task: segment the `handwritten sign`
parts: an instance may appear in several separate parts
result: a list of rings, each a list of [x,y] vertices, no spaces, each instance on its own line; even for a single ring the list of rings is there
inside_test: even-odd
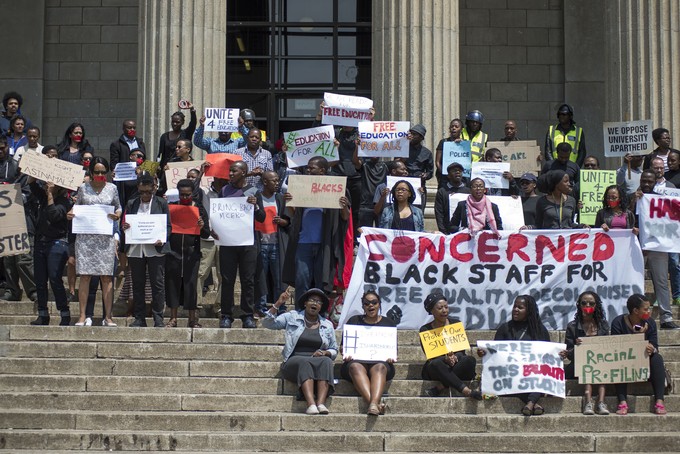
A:
[[[209,107],[204,109],[204,115],[206,119],[204,126],[204,131],[233,132],[238,131],[238,119],[240,110],[237,108],[221,108]]]
[[[343,355],[350,356],[355,360],[364,361],[386,361],[389,359],[397,359],[397,327],[391,327],[353,325],[345,325],[343,328]]]
[[[431,359],[452,352],[462,351],[470,348],[469,342],[462,323],[459,322],[419,333],[422,347],[425,352],[427,359]]]
[[[399,177],[388,175],[386,179],[386,184],[387,188],[391,191],[395,184],[399,181],[404,180],[409,182],[413,188],[415,197],[413,204],[417,206],[420,206],[422,202],[422,197],[419,189],[422,185],[422,180],[418,177]],[[393,203],[391,193],[388,196],[388,202]]]
[[[199,209],[195,206],[174,205],[169,205],[172,233],[180,234],[199,235],[200,233],[200,228],[197,223],[199,218]]]
[[[514,198],[510,196],[486,196],[490,201],[498,206],[500,216],[503,228],[503,230],[510,231],[514,230],[518,231],[521,227],[525,225],[524,214],[521,198]],[[449,195],[449,218],[452,217],[459,202],[467,199],[468,194],[453,193]]]
[[[125,239],[127,244],[154,244],[159,240],[163,242],[167,242],[167,214],[131,215],[126,215],[126,221],[131,227],[125,231]]]
[[[579,378],[579,383],[584,384],[643,382],[649,379],[650,369],[649,357],[644,353],[648,343],[644,338],[644,334],[584,337],[581,344],[576,346],[574,350],[575,376]]]
[[[137,164],[136,162],[129,161],[127,162],[121,162],[117,164],[114,171],[115,175],[112,181],[133,181],[137,180],[137,176],[136,172]]]
[[[483,357],[483,365],[481,385],[482,393],[493,395],[501,395],[536,392],[548,394],[564,398],[566,389],[563,362],[558,352],[566,349],[566,344],[536,341],[485,341],[481,340],[476,343],[478,347],[485,349],[487,353]]]
[[[79,234],[90,234],[113,235],[113,220],[107,216],[114,212],[114,207],[110,205],[98,205],[74,205],[73,208],[74,217],[72,221],[72,233]]]
[[[453,163],[460,163],[463,167],[463,176],[469,179],[470,175],[472,158],[471,157],[471,145],[470,141],[463,141],[457,142],[447,141],[443,143],[442,160],[442,173],[446,175],[448,166]]]
[[[485,186],[488,188],[496,188],[509,189],[509,180],[503,177],[503,172],[510,172],[510,163],[506,163],[482,162],[481,161],[472,163],[471,179],[480,178],[485,181]]]
[[[5,185],[0,185],[0,233],[0,257],[25,254],[30,252],[30,246],[25,217],[21,187],[19,184],[11,185],[7,184]]]
[[[81,166],[59,159],[51,159],[44,155],[36,153],[24,153],[19,164],[22,173],[43,181],[51,182],[58,186],[73,190],[77,190],[83,182],[85,172]]]
[[[216,198],[210,199],[210,225],[212,230],[216,233],[219,238],[215,237],[215,243],[220,246],[249,246],[254,244],[254,205],[247,202],[247,197],[228,197],[226,198]]]
[[[312,128],[284,133],[284,142],[287,148],[286,155],[289,169],[307,165],[310,158],[317,156],[325,157],[329,162],[338,161],[338,150],[334,143],[335,133],[332,126],[320,126],[322,127]]]
[[[287,206],[297,207],[328,208],[341,209],[339,198],[345,196],[346,182],[346,177],[332,176],[290,175],[288,179],[288,193],[293,196],[292,200],[287,203]]]
[[[580,172],[580,200],[583,206],[579,212],[580,218],[580,222],[589,225],[594,225],[597,213],[602,207],[602,202],[606,188],[611,185],[616,185],[616,171],[612,170],[590,170],[582,169]]]
[[[644,120],[640,121],[620,122],[607,122],[603,123],[604,146],[604,155],[607,157],[622,157],[627,154],[636,155],[641,155],[651,152],[655,147],[652,135],[653,125],[651,120]]]
[[[146,160],[139,167],[143,172],[147,172],[152,176],[157,176],[158,170],[160,166],[160,163],[156,161]]]
[[[680,197],[663,196],[650,194],[644,194],[642,198],[637,201],[637,211],[639,218],[639,239],[643,250],[657,251],[662,252],[680,252],[680,207]]]
[[[326,124],[357,127],[360,121],[367,121],[371,120],[370,110],[373,106],[373,101],[367,98],[329,93],[324,93],[324,101],[325,105],[322,109],[322,123]]]
[[[510,172],[516,177],[519,177],[527,172],[536,173],[540,170],[540,162],[538,159],[541,153],[540,147],[535,140],[525,140],[523,141],[494,141],[487,142],[486,149],[496,148],[501,151],[503,162],[510,162]]]
[[[165,172],[166,181],[168,189],[176,189],[178,182],[183,179],[186,179],[189,171],[194,169],[199,170],[204,160],[195,160],[193,161],[185,161],[171,162],[167,163],[168,168]],[[204,187],[209,188],[214,178],[204,175],[201,180],[201,186]]]
[[[410,122],[406,121],[363,121],[358,123],[358,129],[360,142],[358,152],[358,157],[408,157],[409,153],[409,145],[408,134],[410,127]]]

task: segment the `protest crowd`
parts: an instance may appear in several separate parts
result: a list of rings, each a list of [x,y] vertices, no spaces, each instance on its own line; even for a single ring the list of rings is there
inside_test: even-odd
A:
[[[111,311],[116,300],[126,305],[131,327],[177,328],[180,305],[188,315],[188,328],[202,328],[198,315],[211,285],[217,294],[213,310],[221,328],[229,329],[238,316],[244,329],[260,327],[285,330],[282,376],[298,385],[309,414],[328,414],[326,399],[334,387],[333,362],[343,346],[336,343],[337,324],[420,329],[421,335],[461,323],[467,328],[496,329],[494,341],[550,341],[549,329],[566,329],[566,346],[555,353],[555,361],[566,362],[561,378],[574,378],[574,351],[587,337],[643,333],[657,414],[664,415],[664,362],[658,351],[658,330],[680,329],[672,318],[671,304],[680,305],[680,254],[653,247],[627,257],[636,273],[618,279],[631,285],[613,285],[603,254],[624,243],[639,251],[638,241],[649,243],[678,227],[661,223],[662,214],[677,224],[676,187],[680,188],[680,151],[672,148],[669,130],[659,126],[648,132],[656,147],[644,155],[640,146],[622,147],[620,168],[604,169],[586,146],[586,135],[570,105],[560,105],[539,146],[519,139],[515,121],[507,120],[503,133],[484,130],[484,114],[475,110],[451,121],[449,131],[432,153],[424,144],[427,126],[401,121],[374,121],[373,103],[327,96],[309,130],[288,132],[276,140],[257,127],[255,111],[240,108],[227,129],[219,130],[186,99],[171,117],[171,129],[156,140],[139,137],[134,119],[125,120],[108,153],[90,147],[83,123],[68,125],[57,145],[41,144],[40,129],[21,113],[22,95],[12,92],[4,94],[0,142],[0,182],[15,191],[12,203],[23,207],[24,237],[3,231],[0,300],[19,301],[23,295],[36,303],[37,317],[32,325],[50,325],[49,289],[60,313],[60,325],[92,326],[97,298],[101,294],[103,327],[116,327]],[[440,383],[426,393],[434,398],[450,389],[480,401],[487,394],[468,386],[475,377],[475,357],[460,350],[429,357],[423,367],[422,378]],[[381,361],[361,361],[344,352],[341,377],[353,382],[372,416],[382,414],[384,385],[394,377],[394,357]],[[608,414],[603,385],[586,385],[583,414]],[[516,279],[517,291],[512,295],[491,289],[473,296],[476,282],[482,290],[497,270],[509,271],[504,285]],[[536,279],[570,280],[561,293],[560,312],[553,307]],[[487,305],[494,294],[505,309],[491,308],[475,328],[470,315],[475,297]],[[523,415],[542,415],[541,392],[513,393],[524,402]],[[537,151],[523,160],[521,175],[512,165],[517,142]],[[644,272],[652,281],[660,320],[650,319],[652,301],[644,295]],[[626,383],[618,383],[616,414],[627,414]],[[505,256],[529,263],[513,279],[512,267],[500,268]],[[559,257],[560,249],[566,269],[547,268],[545,257]],[[460,281],[460,270],[448,264],[469,268],[469,290]],[[437,230],[426,232],[426,212],[433,211]],[[475,353],[487,360],[496,350],[478,345]],[[405,285],[409,281],[424,282],[422,293]],[[70,314],[69,302],[79,302],[79,316]],[[425,261],[445,249],[452,256]],[[598,278],[610,284],[600,292],[595,285]],[[541,258],[526,256],[533,243]],[[238,273],[241,299],[234,308]],[[460,300],[467,300],[465,311],[455,309]],[[653,214],[643,218],[642,206]]]

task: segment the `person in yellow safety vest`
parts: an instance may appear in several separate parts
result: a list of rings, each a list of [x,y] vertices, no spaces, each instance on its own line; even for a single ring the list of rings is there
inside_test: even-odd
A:
[[[256,116],[255,112],[251,109],[246,108],[241,110],[239,116],[239,132],[232,132],[231,139],[239,142],[239,149],[246,146],[246,139],[250,130],[255,127],[255,122]],[[271,152],[273,149],[273,145],[267,139],[267,135],[265,130],[261,129],[260,130],[262,137],[261,147]]]
[[[465,127],[462,131],[460,139],[471,142],[471,154],[472,162],[484,161],[484,154],[488,138],[487,134],[481,131],[482,126],[484,122],[484,117],[482,113],[476,109],[467,113],[465,120]]]
[[[573,120],[573,110],[571,106],[567,104],[563,104],[558,108],[557,117],[560,122],[556,125],[551,125],[548,130],[545,141],[544,154],[545,161],[551,161],[557,159],[557,153],[556,146],[560,143],[566,142],[570,144],[572,151],[569,160],[582,168],[586,155],[585,135],[582,128],[577,126]]]

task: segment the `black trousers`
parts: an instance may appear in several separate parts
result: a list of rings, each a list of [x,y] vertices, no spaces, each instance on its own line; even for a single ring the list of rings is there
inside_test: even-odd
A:
[[[243,313],[240,318],[252,317],[254,308],[255,294],[255,279],[258,256],[258,249],[256,245],[250,246],[219,246],[220,273],[222,281],[221,296],[221,315],[233,319],[234,292],[237,270],[239,276],[241,287],[240,307]]]
[[[656,401],[664,398],[665,378],[665,370],[663,357],[657,353],[650,357],[650,376],[649,381],[651,382]],[[619,403],[621,401],[627,400],[627,383],[616,384],[616,391]]]
[[[475,375],[476,360],[471,356],[459,356],[458,362],[453,367],[444,361],[443,357],[439,357],[428,361],[424,366],[423,371],[423,378],[427,380],[434,380],[438,381],[447,387],[455,389],[460,392],[467,386],[463,380],[472,380]]]
[[[197,293],[196,289],[198,272],[200,264],[200,255],[193,254],[183,259],[178,259],[171,254],[167,254],[166,259],[165,299],[168,307],[172,308],[176,308],[181,305],[186,310],[195,310],[197,307]]]
[[[163,316],[165,301],[165,265],[166,261],[165,256],[159,256],[157,257],[144,257],[140,258],[128,257],[128,262],[132,276],[132,280],[134,311],[135,318],[144,319],[146,314],[145,307],[145,284],[147,268],[152,291],[152,309],[154,316]]]
[[[353,231],[353,235],[355,239],[359,236],[357,231],[360,226],[359,217],[360,208],[361,202],[361,178],[347,178],[347,187],[349,191],[351,199],[352,220],[354,233]]]

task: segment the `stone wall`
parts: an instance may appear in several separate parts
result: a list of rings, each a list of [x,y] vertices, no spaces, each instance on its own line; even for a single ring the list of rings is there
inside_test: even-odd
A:
[[[460,113],[462,119],[468,110],[479,109],[485,116],[484,129],[494,141],[503,136],[503,124],[508,118],[517,121],[519,136],[523,139],[537,139],[542,146],[547,126],[556,120],[556,109],[564,100],[564,27],[563,0],[460,0],[460,74],[461,90]],[[574,106],[576,111],[575,118],[578,122],[578,106]],[[442,131],[446,136],[449,131]]]
[[[85,126],[87,138],[96,151],[108,159],[109,144],[120,135],[122,120],[136,117],[138,40],[137,26],[139,11],[137,0],[46,0],[45,11],[43,123],[43,143],[55,143],[61,140],[68,125],[74,121],[80,122]],[[137,132],[147,141],[143,131]]]

